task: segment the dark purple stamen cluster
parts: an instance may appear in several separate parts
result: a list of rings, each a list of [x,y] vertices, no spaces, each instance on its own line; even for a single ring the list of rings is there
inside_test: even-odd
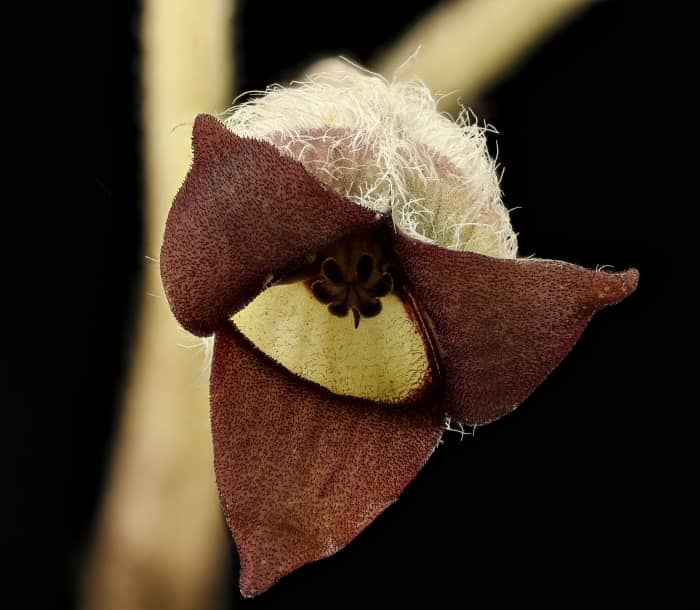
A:
[[[355,329],[359,324],[360,317],[370,318],[378,315],[382,309],[382,304],[379,299],[392,291],[394,283],[389,264],[367,252],[360,252],[358,256],[342,256],[347,261],[342,266],[337,257],[330,256],[323,260],[319,275],[311,282],[311,290],[315,298],[320,302],[327,305],[330,313],[339,317],[345,317],[352,310]]]

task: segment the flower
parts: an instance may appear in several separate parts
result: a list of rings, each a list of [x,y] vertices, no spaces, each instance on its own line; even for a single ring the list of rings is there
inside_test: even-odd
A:
[[[570,350],[595,312],[628,296],[637,285],[637,270],[615,273],[589,270],[559,261],[516,257],[516,238],[501,199],[495,165],[486,150],[484,131],[461,116],[457,124],[436,112],[433,97],[418,83],[385,82],[376,76],[356,73],[340,76],[320,75],[292,88],[276,88],[234,109],[226,124],[203,114],[193,124],[193,164],[168,216],[160,261],[163,283],[172,311],[184,328],[199,336],[215,335],[211,377],[211,415],[217,480],[222,506],[240,554],[242,594],[255,596],[301,565],[331,555],[348,543],[398,496],[435,450],[448,420],[475,426],[493,421],[516,407],[535,389]]]

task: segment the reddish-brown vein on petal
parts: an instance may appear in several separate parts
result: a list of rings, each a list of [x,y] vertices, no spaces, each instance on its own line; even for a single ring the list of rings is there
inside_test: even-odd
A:
[[[185,328],[198,335],[209,334],[260,292],[270,275],[290,270],[301,265],[305,256],[356,231],[369,228],[382,221],[376,214],[349,201],[337,193],[325,187],[296,161],[283,155],[273,146],[264,142],[236,136],[211,115],[199,115],[193,129],[193,164],[173,203],[166,225],[160,259],[161,273],[166,294],[174,314]]]
[[[211,379],[212,424],[217,482],[225,515],[238,549],[241,565],[240,586],[243,594],[250,597],[269,589],[277,580],[303,564],[331,555],[349,542],[396,498],[426,462],[438,443],[444,422],[433,422],[430,407],[424,404],[400,410],[356,399],[335,395],[286,371],[262,354],[233,328],[217,329]]]
[[[604,307],[619,302],[635,290],[639,273],[634,269],[616,273],[591,270],[560,261],[533,259],[499,259],[468,252],[459,252],[419,242],[399,234],[394,234],[393,245],[423,312],[428,318],[437,343],[444,386],[445,409],[454,419],[473,425],[488,423],[511,411],[534,390],[570,351],[594,313]]]

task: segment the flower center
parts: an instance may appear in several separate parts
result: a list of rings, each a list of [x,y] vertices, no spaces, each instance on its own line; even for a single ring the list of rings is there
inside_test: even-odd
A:
[[[387,254],[383,249],[379,240],[365,237],[351,239],[342,243],[328,256],[323,257],[319,271],[307,283],[314,297],[321,303],[327,306],[329,312],[336,317],[345,317],[352,311],[354,327],[358,327],[361,318],[371,318],[377,316],[382,310],[381,298],[387,296],[394,288],[393,266]]]
[[[272,278],[267,288],[245,308],[233,316],[231,321],[258,349],[290,371],[337,394],[357,397],[388,404],[408,404],[430,385],[434,377],[431,351],[414,311],[404,300],[398,268],[380,234],[356,236],[307,258],[307,264],[298,271],[280,278]],[[352,311],[354,326],[346,319]]]

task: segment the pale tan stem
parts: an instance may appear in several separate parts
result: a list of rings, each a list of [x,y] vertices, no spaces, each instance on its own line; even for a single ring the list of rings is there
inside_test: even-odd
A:
[[[398,67],[420,47],[416,57],[399,73],[405,78],[416,76],[425,82],[430,89],[437,93],[456,93],[441,101],[442,110],[454,110],[459,96],[469,102],[485,88],[517,65],[518,61],[531,49],[585,7],[593,4],[593,0],[455,0],[441,3],[430,13],[418,22],[374,62],[373,68],[390,78]]]
[[[204,362],[201,352],[181,346],[198,342],[181,330],[169,310],[163,294],[157,262],[146,263],[140,313],[130,375],[107,488],[97,526],[95,544],[85,581],[84,609],[89,610],[190,610],[216,607],[222,571],[227,566],[227,540],[214,482],[208,410],[207,373],[202,374]],[[143,64],[146,254],[157,259],[168,208],[190,164],[191,123],[198,112],[221,112],[232,99],[232,0],[145,0],[142,25]]]

